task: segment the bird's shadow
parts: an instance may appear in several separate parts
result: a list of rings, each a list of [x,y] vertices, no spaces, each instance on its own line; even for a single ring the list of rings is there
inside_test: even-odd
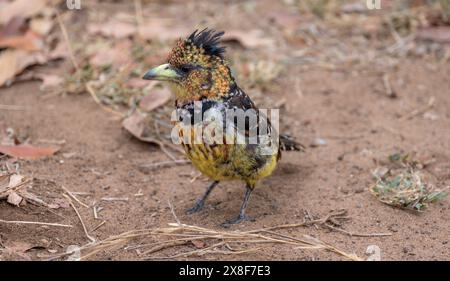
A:
[[[282,206],[280,194],[283,194],[294,198],[298,196],[294,194],[300,192],[306,187],[304,184],[312,173],[313,167],[289,163],[280,163],[273,174],[260,182],[255,193],[258,198],[253,198],[257,200],[265,200],[267,204],[261,201],[260,207],[263,214],[279,213]]]
[[[255,219],[261,219],[267,216],[282,213],[283,209],[282,199],[280,199],[280,194],[286,194],[295,197],[294,193],[301,192],[305,188],[304,183],[312,173],[313,167],[289,163],[279,163],[273,174],[257,183],[257,185],[253,193],[249,209],[250,216]],[[235,181],[226,184],[226,189],[230,191],[224,196],[227,199],[218,201],[213,195],[207,202],[204,209],[200,212],[201,216],[206,216],[205,212],[210,216],[215,212],[219,212],[226,217],[235,215],[240,206],[245,184],[239,181]],[[195,201],[188,203],[191,204],[195,203]]]

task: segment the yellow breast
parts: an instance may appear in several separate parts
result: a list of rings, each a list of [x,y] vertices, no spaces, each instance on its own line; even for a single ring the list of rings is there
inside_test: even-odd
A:
[[[196,168],[205,175],[214,180],[220,181],[235,180],[241,180],[253,184],[260,179],[268,176],[272,173],[276,166],[277,160],[277,154],[257,158],[253,153],[253,150],[249,150],[246,144],[217,144],[209,145],[204,143],[194,144],[190,142],[183,141],[183,135],[187,133],[180,129],[179,134],[186,154]],[[191,136],[195,134],[192,129]]]

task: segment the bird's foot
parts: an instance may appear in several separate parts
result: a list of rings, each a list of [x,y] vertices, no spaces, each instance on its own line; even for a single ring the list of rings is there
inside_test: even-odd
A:
[[[238,224],[244,221],[253,221],[255,220],[251,218],[246,215],[240,215],[232,219],[228,220],[220,225],[223,226],[221,227],[228,228],[233,225]]]
[[[186,214],[191,215],[201,210],[202,208],[203,210],[204,205],[204,201],[202,200],[198,200],[193,207],[187,210],[186,213]]]

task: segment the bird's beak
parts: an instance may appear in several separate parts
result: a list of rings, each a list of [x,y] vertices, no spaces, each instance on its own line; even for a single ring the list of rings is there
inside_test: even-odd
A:
[[[167,63],[168,64],[163,64],[154,68],[150,69],[143,77],[143,79],[148,80],[169,81],[178,81],[181,77],[177,72],[171,65]]]

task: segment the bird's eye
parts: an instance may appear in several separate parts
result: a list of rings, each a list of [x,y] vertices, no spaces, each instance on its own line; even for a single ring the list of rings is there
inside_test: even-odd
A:
[[[190,67],[187,65],[181,65],[179,68],[182,72],[187,73],[190,71]]]

